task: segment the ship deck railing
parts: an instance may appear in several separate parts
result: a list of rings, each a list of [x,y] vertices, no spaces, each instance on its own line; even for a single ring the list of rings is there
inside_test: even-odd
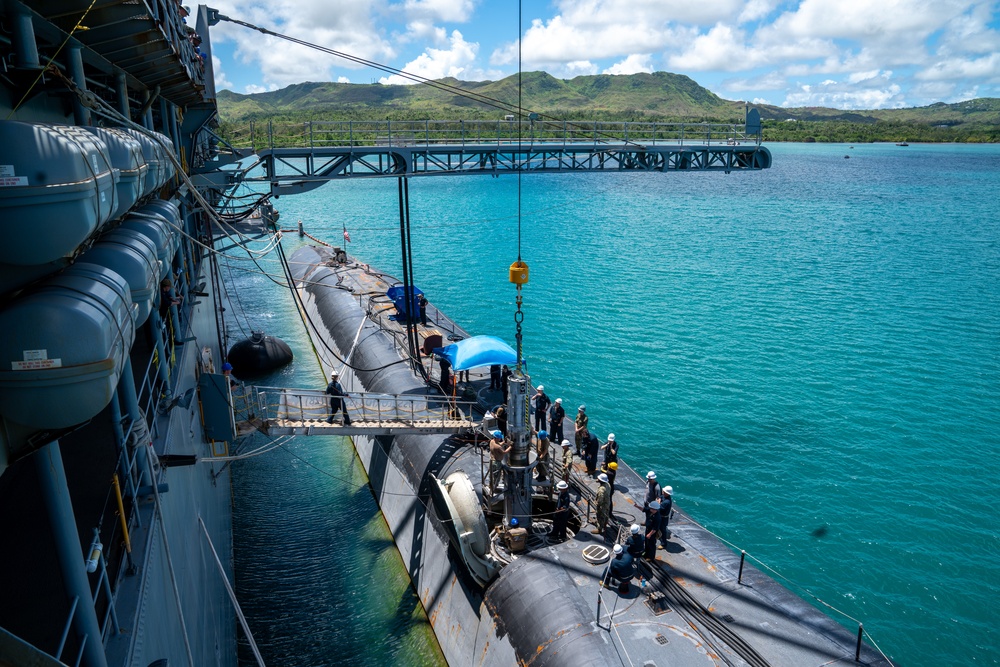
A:
[[[277,122],[270,120],[265,123],[250,122],[240,125],[228,125],[222,135],[236,149],[262,150],[288,148],[401,147],[461,146],[480,147],[488,145],[505,146],[574,147],[631,144],[645,146],[711,146],[748,144],[760,145],[761,133],[751,133],[743,123],[682,123],[615,121],[510,121],[504,120],[332,121]]]
[[[255,429],[271,435],[320,435],[324,434],[363,435],[438,434],[471,432],[478,425],[473,412],[475,400],[461,400],[439,395],[417,394],[389,394],[370,392],[350,392],[345,401],[350,423],[344,425],[342,411],[331,417],[329,396],[322,390],[251,386],[246,388],[254,407],[252,414],[242,415],[238,425],[242,433]]]

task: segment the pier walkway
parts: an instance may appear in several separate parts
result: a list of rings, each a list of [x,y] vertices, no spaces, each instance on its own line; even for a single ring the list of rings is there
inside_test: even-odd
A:
[[[677,171],[753,171],[771,167],[771,153],[762,145],[759,112],[750,110],[746,124],[575,121],[509,120],[487,121],[373,121],[278,123],[254,124],[230,129],[225,140],[231,151],[228,160],[241,162],[237,170],[227,172],[232,184],[267,184],[275,196],[308,191],[330,180],[364,177],[476,174],[631,171],[654,172]]]

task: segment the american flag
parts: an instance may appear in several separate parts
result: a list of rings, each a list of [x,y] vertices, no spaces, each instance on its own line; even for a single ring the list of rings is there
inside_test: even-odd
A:
[[[351,239],[349,234],[346,228],[346,226],[344,226],[343,231],[343,236],[345,240],[345,242],[351,242]]]

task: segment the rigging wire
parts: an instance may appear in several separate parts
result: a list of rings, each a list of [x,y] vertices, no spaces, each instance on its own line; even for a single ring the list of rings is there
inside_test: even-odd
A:
[[[488,95],[469,90],[437,80],[430,79],[407,71],[313,43],[231,17],[219,14],[218,19],[248,28],[255,31],[303,46],[390,74],[394,74],[411,81],[444,91],[469,100],[504,111],[521,113],[520,103],[516,105]],[[592,127],[585,128],[575,123],[539,112],[532,112],[533,117],[550,122],[559,123],[560,127],[568,127],[587,131],[588,136],[607,138],[623,145],[640,146],[637,142],[621,138],[605,132],[597,131]],[[520,6],[519,8],[519,63],[520,61]],[[518,88],[520,92],[520,64]],[[520,126],[521,117],[517,119]]]
[[[41,68],[37,76],[25,92],[19,101],[12,108],[5,120],[10,120],[21,106],[29,97],[34,89],[47,71],[51,68],[56,58],[72,37],[81,27],[87,16],[96,4],[97,0],[92,0],[90,4],[63,41],[57,48],[49,59],[45,66]]]

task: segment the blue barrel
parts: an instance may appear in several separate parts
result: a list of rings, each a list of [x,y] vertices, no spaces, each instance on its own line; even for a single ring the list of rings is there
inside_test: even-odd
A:
[[[99,414],[111,400],[134,339],[133,309],[129,288],[124,278],[108,268],[86,263],[77,263],[62,272],[31,288],[0,310],[0,329],[6,333],[0,339],[0,414],[10,421],[40,429],[59,429],[79,424]]]
[[[412,287],[412,298],[409,304],[406,303],[406,298],[405,291],[403,286],[395,286],[388,289],[386,294],[393,302],[398,314],[397,319],[403,321],[414,321],[419,319],[420,315],[420,298],[424,293],[417,287]]]
[[[4,238],[0,248],[0,263],[28,266],[50,263],[69,255],[112,215],[117,206],[116,182],[119,172],[112,166],[107,146],[101,139],[80,127],[37,124],[14,121],[0,121],[0,229]]]
[[[142,148],[140,142],[123,130],[114,128],[87,127],[85,128],[107,144],[112,166],[120,171],[116,188],[117,192],[117,205],[109,218],[113,220],[121,218],[139,199],[148,167],[143,157]]]
[[[119,227],[102,236],[99,242],[79,257],[80,261],[96,264],[108,268],[122,276],[128,284],[132,301],[135,306],[135,320],[136,326],[142,325],[148,317],[157,293],[157,286],[161,271],[156,248],[151,240],[144,234],[134,230]]]

